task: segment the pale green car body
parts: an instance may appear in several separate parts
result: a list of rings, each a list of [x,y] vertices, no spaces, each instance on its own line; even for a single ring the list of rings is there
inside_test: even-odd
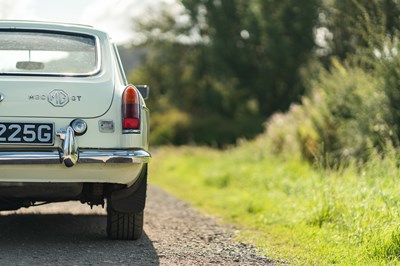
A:
[[[17,69],[12,69],[6,64],[0,65],[0,140],[0,205],[0,209],[14,209],[36,205],[35,201],[51,201],[79,200],[90,205],[105,204],[101,199],[109,199],[117,189],[127,189],[133,186],[144,172],[150,157],[148,150],[149,128],[149,113],[143,97],[144,93],[127,82],[116,47],[106,33],[88,26],[24,21],[0,21],[0,52],[10,55],[9,62],[13,60],[11,55],[20,53],[23,49],[29,50],[29,59],[23,62],[17,62]],[[18,34],[26,34],[28,39],[35,35],[44,35],[43,39],[56,34],[74,39],[77,35],[77,48],[81,37],[93,41],[93,46],[88,50],[96,56],[92,70],[80,72],[78,67],[87,63],[69,55],[68,60],[77,60],[72,72],[65,71],[45,72],[46,64],[59,64],[58,69],[63,69],[64,65],[57,62],[59,58],[55,57],[44,62],[31,62],[31,48],[26,48],[30,42],[15,45],[15,51],[7,51],[14,46],[6,43],[10,35],[13,42],[26,38]],[[123,129],[123,120],[121,108],[123,93],[129,85],[137,91],[140,111],[140,128],[133,130]],[[71,123],[79,118],[88,127],[84,134],[77,134]],[[60,44],[55,52],[60,54],[60,59],[71,49]],[[19,201],[15,207],[1,202],[3,198]],[[53,124],[54,128],[50,134],[50,125],[40,128],[40,124]],[[49,138],[51,134],[54,140],[47,143],[40,142]],[[46,58],[45,52],[38,51],[42,58]],[[136,213],[141,210],[133,208]],[[47,50],[41,47],[37,50]],[[58,197],[57,191],[62,192]],[[14,132],[18,128],[18,135]]]

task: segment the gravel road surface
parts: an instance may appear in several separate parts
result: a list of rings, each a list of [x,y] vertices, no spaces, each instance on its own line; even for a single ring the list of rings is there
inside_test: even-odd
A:
[[[217,224],[214,218],[205,216],[192,209],[186,204],[172,197],[158,188],[150,186],[145,213],[144,235],[137,241],[111,241],[107,239],[105,230],[106,220],[104,209],[98,207],[91,210],[89,206],[74,202],[52,204],[20,210],[16,212],[0,212],[0,265],[151,265],[274,265],[271,261],[262,256],[258,256],[256,250],[250,246],[234,241],[232,230]]]

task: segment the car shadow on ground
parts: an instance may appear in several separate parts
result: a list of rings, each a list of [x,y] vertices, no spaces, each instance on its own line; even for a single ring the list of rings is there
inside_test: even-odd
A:
[[[140,239],[136,241],[114,241],[106,239],[106,216],[100,215],[43,214],[12,214],[14,215],[0,216],[0,265],[159,265],[159,261],[157,253],[149,237],[144,233]]]

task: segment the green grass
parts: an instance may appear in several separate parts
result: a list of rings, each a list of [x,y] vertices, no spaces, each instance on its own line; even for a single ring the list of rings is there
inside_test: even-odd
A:
[[[263,151],[255,143],[224,151],[217,151],[206,148],[183,147],[179,148],[162,148],[154,151],[154,158],[150,165],[150,182],[160,186],[204,212],[222,217],[224,222],[237,225],[242,229],[238,239],[257,245],[269,257],[297,265],[395,265],[400,264],[400,222],[399,213],[400,193],[399,172],[394,155],[385,160],[377,159],[364,166],[362,171],[350,166],[346,168],[335,170],[322,170],[297,159],[276,158]]]

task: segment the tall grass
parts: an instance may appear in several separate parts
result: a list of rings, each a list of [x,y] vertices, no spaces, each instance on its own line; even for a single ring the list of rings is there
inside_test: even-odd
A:
[[[325,166],[336,166],[355,159],[362,161],[368,160],[369,156],[376,151],[382,152],[387,145],[398,145],[394,141],[397,130],[393,125],[393,106],[388,87],[394,87],[387,84],[388,79],[383,78],[382,71],[365,70],[355,67],[350,68],[342,65],[337,61],[333,59],[333,66],[331,71],[322,70],[318,78],[311,82],[312,88],[308,96],[303,97],[301,104],[294,104],[287,113],[274,115],[267,123],[266,130],[258,139],[261,146],[268,148],[275,154],[300,157],[312,162],[316,161]]]
[[[263,152],[255,143],[247,143],[238,148],[222,152],[204,148],[162,148],[155,153],[155,158],[151,165],[151,182],[159,185],[181,198],[190,202],[195,206],[209,213],[220,216],[227,222],[239,225],[242,230],[239,237],[243,241],[249,241],[262,248],[264,253],[268,256],[298,265],[382,265],[400,263],[400,219],[399,215],[400,189],[398,178],[400,172],[397,166],[396,153],[390,151],[384,159],[379,156],[375,156],[361,168],[349,165],[339,170],[332,171],[315,167],[300,160],[279,158]]]

